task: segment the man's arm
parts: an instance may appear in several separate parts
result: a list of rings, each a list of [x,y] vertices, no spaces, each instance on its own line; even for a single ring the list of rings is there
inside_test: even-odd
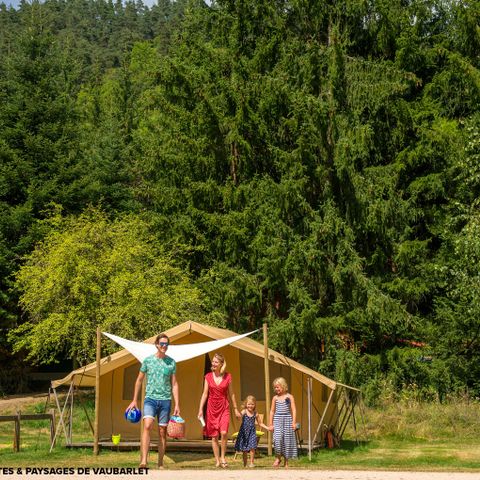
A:
[[[172,386],[172,395],[175,403],[175,407],[173,415],[176,416],[180,416],[179,392],[179,387],[178,382],[176,378],[176,374],[172,374],[171,378]]]

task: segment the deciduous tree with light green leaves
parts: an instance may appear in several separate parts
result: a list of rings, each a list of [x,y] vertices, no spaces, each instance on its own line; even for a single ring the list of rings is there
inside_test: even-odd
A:
[[[26,259],[16,276],[16,285],[20,291],[20,301],[27,320],[9,333],[9,337],[16,351],[23,350],[32,361],[51,362],[61,355],[83,363],[94,358],[96,326],[100,326],[103,330],[132,339],[143,339],[189,319],[208,322],[201,293],[191,282],[188,277],[162,249],[150,231],[148,223],[137,217],[128,216],[112,221],[101,211],[91,209],[77,218],[71,217],[63,218],[57,214],[50,218],[51,231]]]

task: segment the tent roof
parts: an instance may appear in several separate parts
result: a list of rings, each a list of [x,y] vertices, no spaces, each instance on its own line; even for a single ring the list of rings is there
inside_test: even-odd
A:
[[[192,332],[198,333],[212,339],[224,339],[237,334],[229,330],[202,324],[192,321],[188,321],[165,331],[172,343],[175,343]],[[65,377],[56,381],[52,381],[52,387],[55,388],[72,382],[76,385],[81,386],[95,386],[95,381],[96,361],[85,366],[75,370]],[[296,370],[306,374],[332,389],[336,389],[336,382],[269,348],[269,359],[279,364],[289,366]],[[135,357],[125,349],[123,349],[115,353],[102,358],[100,362],[100,375],[104,375],[121,366],[136,361]],[[250,338],[247,337],[235,342],[235,347],[239,349],[262,358],[264,358],[264,345]],[[144,343],[154,343],[156,335],[145,340]]]

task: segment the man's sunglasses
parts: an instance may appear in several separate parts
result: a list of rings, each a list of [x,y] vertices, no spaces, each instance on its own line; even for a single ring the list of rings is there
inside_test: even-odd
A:
[[[158,345],[160,347],[168,347],[169,343],[167,342],[159,342]]]

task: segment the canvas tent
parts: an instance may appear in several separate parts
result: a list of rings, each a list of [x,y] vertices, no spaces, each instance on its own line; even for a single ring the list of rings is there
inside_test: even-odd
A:
[[[271,380],[278,376],[286,378],[297,405],[297,421],[300,425],[299,438],[307,439],[309,426],[312,440],[323,441],[324,432],[332,428],[340,435],[354,410],[351,403],[345,407],[345,401],[340,405],[338,392],[344,389],[355,390],[334,381],[269,348],[269,375]],[[131,401],[140,363],[128,350],[124,349],[101,359],[99,371],[98,432],[101,441],[110,440],[112,434],[121,434],[122,440],[140,441],[140,425],[125,422],[124,411]],[[266,413],[268,407],[265,403],[264,345],[247,336],[217,350],[225,356],[228,371],[232,374],[234,391],[239,401],[251,394],[257,398],[257,409],[259,413]],[[204,375],[210,365],[210,359],[214,352],[209,352],[177,364],[177,377],[179,384],[181,413],[186,422],[186,435],[189,440],[203,440],[203,431],[196,417],[203,386]],[[166,331],[172,345],[184,345],[226,339],[237,334],[228,330],[188,321]],[[78,387],[94,387],[96,382],[96,362],[73,371],[67,377],[51,382],[54,390],[61,386]],[[231,415],[230,433],[238,430],[239,421]],[[151,337],[144,342],[153,344],[155,337]]]

